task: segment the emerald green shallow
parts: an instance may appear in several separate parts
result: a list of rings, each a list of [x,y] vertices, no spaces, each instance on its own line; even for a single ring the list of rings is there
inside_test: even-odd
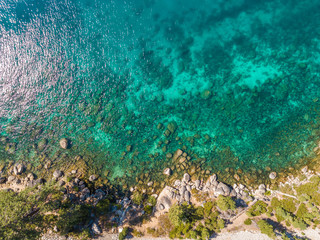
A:
[[[67,166],[82,158],[96,173],[107,174],[110,180],[120,177],[134,178],[142,172],[157,173],[172,165],[168,153],[172,153],[179,148],[189,153],[193,161],[204,161],[202,168],[223,174],[241,169],[245,173],[258,172],[262,177],[272,171],[284,171],[299,164],[307,164],[318,141],[320,123],[318,98],[320,94],[319,67],[320,62],[319,19],[319,1],[293,1],[289,3],[276,1],[199,1],[101,1],[30,1],[19,2],[10,0],[0,4],[0,133],[2,137],[0,145],[0,164],[21,161],[37,166],[49,161],[55,166]],[[61,149],[59,140],[66,137],[70,142],[69,149]]]

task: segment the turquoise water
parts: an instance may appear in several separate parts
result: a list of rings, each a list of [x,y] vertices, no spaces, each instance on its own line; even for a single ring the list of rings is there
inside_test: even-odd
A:
[[[192,156],[191,162],[205,160],[201,168],[222,174],[241,168],[245,174],[258,171],[262,175],[274,171],[281,171],[307,162],[306,157],[311,156],[319,136],[320,56],[320,24],[319,1],[249,1],[243,0],[221,1],[157,0],[125,1],[109,1],[87,0],[77,1],[1,0],[0,5],[0,73],[0,162],[21,161],[31,164],[34,168],[50,160],[53,166],[70,166],[77,159],[82,159],[97,173],[102,174],[108,170],[110,181],[117,177],[133,179],[141,172],[160,172],[171,163],[165,155],[181,148]],[[69,138],[72,147],[66,150],[59,147],[60,138]]]

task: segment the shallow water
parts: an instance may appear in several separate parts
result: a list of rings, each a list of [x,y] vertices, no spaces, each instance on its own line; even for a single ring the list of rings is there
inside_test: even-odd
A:
[[[97,173],[102,174],[109,170],[109,180],[119,177],[133,178],[142,171],[158,172],[171,164],[166,155],[180,148],[192,155],[191,161],[205,160],[202,168],[224,175],[230,169],[267,174],[271,171],[281,171],[307,162],[307,157],[312,156],[319,135],[320,51],[319,1],[213,1],[173,1],[169,0],[119,1],[45,1],[33,0],[20,1],[2,0],[0,4],[0,72],[0,162],[23,161],[35,167],[49,160],[55,166],[72,164],[78,155]],[[60,148],[59,141],[62,137],[71,140],[71,148],[66,150]]]

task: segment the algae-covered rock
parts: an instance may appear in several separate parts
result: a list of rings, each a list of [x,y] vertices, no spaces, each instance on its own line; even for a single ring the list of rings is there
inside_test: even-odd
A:
[[[205,91],[201,92],[201,95],[200,95],[202,99],[206,100],[210,98],[211,97],[211,93],[210,90],[203,90]]]
[[[40,151],[44,149],[47,145],[48,144],[48,140],[46,139],[41,139],[38,143],[38,148]]]

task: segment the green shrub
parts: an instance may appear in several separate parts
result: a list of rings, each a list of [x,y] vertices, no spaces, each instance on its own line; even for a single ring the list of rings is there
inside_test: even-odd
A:
[[[146,214],[151,215],[153,210],[153,207],[149,205],[145,205],[147,206],[144,206],[144,210]]]
[[[213,206],[214,208],[214,203],[211,201],[207,201],[209,202],[204,203],[203,208],[204,211],[203,212],[204,217],[208,217],[212,212]]]
[[[143,201],[144,197],[142,194],[136,191],[136,192],[133,193],[132,199],[133,203],[137,205],[141,205]]]
[[[298,218],[305,219],[312,219],[313,217],[314,216],[310,213],[309,212],[309,211],[304,203],[301,203],[297,211],[296,215]]]
[[[86,205],[75,205],[74,207],[59,210],[59,216],[58,220],[56,224],[59,230],[62,234],[66,234],[75,230],[77,230],[74,228],[80,225],[84,225],[88,224],[90,219],[91,207]]]
[[[249,218],[247,218],[244,222],[245,225],[251,225],[252,224],[252,220]]]
[[[296,211],[296,205],[295,201],[291,198],[284,199],[282,200],[277,199],[279,198],[273,197],[271,201],[271,205],[275,210],[277,207],[281,207],[287,211],[293,213]]]
[[[265,220],[259,220],[257,224],[260,229],[261,233],[265,234],[271,238],[273,238],[273,240],[276,236],[274,232],[274,229],[272,225],[270,224]]]
[[[104,199],[99,201],[95,208],[95,211],[97,215],[102,215],[108,213],[110,209],[110,201],[108,199]]]
[[[158,219],[159,226],[160,228],[165,234],[168,233],[173,230],[174,227],[173,226],[169,218],[168,214],[163,214],[159,216]]]
[[[119,240],[124,240],[127,235],[129,230],[128,227],[124,227],[126,228],[123,228],[122,232],[119,233]]]
[[[267,212],[267,203],[264,202],[260,200],[255,203],[255,204],[251,206],[247,212],[248,214],[249,212],[249,216],[260,216],[262,214]]]
[[[197,232],[193,230],[189,230],[185,236],[186,238],[193,239],[197,239]]]
[[[270,196],[271,194],[271,190],[270,192],[269,190],[265,192],[265,196]]]
[[[292,222],[292,226],[295,228],[300,228],[298,229],[305,230],[307,228],[307,224],[302,220],[299,218],[295,218]]]
[[[149,196],[147,200],[147,204],[148,203],[152,204],[150,205],[154,207],[155,206],[157,201],[155,197],[151,196]]]
[[[220,195],[219,195],[216,204],[217,202],[217,206],[223,211],[230,210],[234,210],[236,206],[235,203],[235,202],[232,198],[227,196],[227,197]]]
[[[144,234],[136,229],[133,229],[132,234],[134,237],[142,237],[143,235]]]
[[[28,188],[18,193],[10,191],[0,191],[0,233],[1,239],[7,240],[8,239],[36,239],[49,224],[58,220],[52,216],[45,217],[45,213],[47,209],[55,209],[61,205],[62,195],[60,191],[60,188],[49,182],[40,189],[34,188]],[[32,211],[38,209],[35,215],[29,213]]]
[[[202,240],[206,240],[209,239],[210,235],[210,233],[208,229],[204,227],[203,226],[201,233],[201,238]]]
[[[179,206],[180,205],[175,205],[170,208],[169,211],[169,218],[171,222],[174,226],[178,226],[182,224],[180,223],[190,223],[195,221],[196,219],[197,221],[196,209],[191,205],[189,205],[185,203],[184,203]]]
[[[316,190],[318,190],[320,181],[320,177],[318,176],[313,176],[310,180],[310,182],[303,185],[301,185],[295,188],[296,192],[297,192],[298,196],[302,196],[306,195],[310,196],[311,199],[309,200],[313,203],[314,203],[319,206],[320,204],[320,193]]]

